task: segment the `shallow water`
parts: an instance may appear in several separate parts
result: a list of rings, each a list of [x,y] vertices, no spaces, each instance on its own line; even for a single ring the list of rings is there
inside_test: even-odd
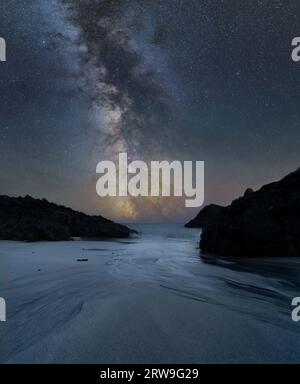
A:
[[[40,243],[0,242],[0,296],[6,298],[8,311],[6,323],[0,323],[0,362],[47,362],[59,360],[69,362],[219,362],[259,361],[276,362],[286,361],[300,362],[300,324],[291,320],[291,302],[293,297],[300,296],[300,263],[298,259],[279,258],[275,259],[261,258],[253,260],[220,259],[201,255],[198,248],[199,229],[184,229],[181,225],[149,225],[134,225],[141,234],[128,240],[110,241],[82,241],[51,243],[46,242]],[[86,326],[89,317],[101,323],[101,331],[110,333],[109,317],[113,317],[122,327],[122,333],[112,332],[112,336],[103,343],[103,337],[95,347],[83,346],[93,331]],[[243,354],[243,359],[225,350],[229,343]],[[120,339],[126,330],[126,336],[115,352],[111,344],[115,343],[114,337]],[[219,345],[214,335],[224,331],[228,336]],[[155,346],[143,334],[149,330],[152,338],[157,339]],[[164,332],[166,343],[160,346],[159,334]],[[77,343],[73,353],[69,354],[64,351],[74,345],[75,339]],[[210,336],[203,334],[204,327],[213,332]],[[77,324],[84,325],[84,333],[77,330]],[[59,339],[65,335],[64,345],[59,345]],[[132,329],[125,326],[128,321],[135,325]],[[273,343],[281,343],[277,350],[272,348]],[[77,259],[88,259],[79,263]],[[135,350],[138,342],[140,351]],[[144,317],[149,310],[151,315]],[[251,342],[259,336],[260,340]]]

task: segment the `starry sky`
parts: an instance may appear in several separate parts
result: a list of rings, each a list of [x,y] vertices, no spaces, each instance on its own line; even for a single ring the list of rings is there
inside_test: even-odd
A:
[[[132,0],[2,0],[0,6],[0,35],[7,41],[7,63],[0,63],[0,193],[16,196],[29,194],[35,197],[43,197],[88,213],[99,214],[121,221],[185,221],[196,213],[197,209],[185,209],[183,199],[167,198],[114,198],[100,199],[96,193],[96,164],[102,159],[114,159],[119,151],[127,151],[131,159],[152,160],[205,160],[205,203],[228,204],[248,187],[257,188],[266,183],[280,178],[300,166],[300,64],[291,60],[291,40],[300,34],[300,5],[298,0]]]

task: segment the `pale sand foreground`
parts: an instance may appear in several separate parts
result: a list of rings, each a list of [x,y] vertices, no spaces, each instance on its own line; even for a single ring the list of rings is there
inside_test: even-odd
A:
[[[8,362],[27,363],[39,362],[60,363],[175,363],[191,363],[218,362],[222,363],[237,362],[299,362],[299,341],[292,332],[280,330],[276,327],[265,323],[264,327],[242,316],[236,316],[231,312],[202,303],[165,293],[162,301],[160,291],[150,294],[128,295],[95,301],[83,306],[82,310],[78,315],[63,326],[60,330],[41,340],[32,347],[12,357]]]
[[[299,324],[293,323],[290,317],[290,298],[299,290],[295,285],[295,275],[291,275],[282,268],[288,261],[262,261],[260,274],[256,274],[233,270],[230,263],[225,267],[202,263],[195,245],[199,235],[197,231],[173,229],[162,230],[128,242],[84,242],[27,244],[10,242],[0,242],[0,296],[6,297],[8,308],[8,322],[0,324],[0,361],[11,363],[55,362],[62,363],[149,363],[258,362],[300,362]],[[77,258],[88,257],[87,263],[78,263]],[[281,280],[276,273],[278,263],[279,270],[283,270]],[[292,270],[299,268],[297,261],[293,261]]]

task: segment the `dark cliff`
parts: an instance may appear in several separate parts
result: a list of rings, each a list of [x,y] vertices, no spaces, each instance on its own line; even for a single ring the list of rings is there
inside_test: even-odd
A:
[[[247,190],[244,196],[238,199],[233,201],[231,205],[222,209],[217,216],[213,216],[211,222],[204,225],[200,243],[200,247],[202,251],[221,255],[236,256],[300,256],[300,168],[281,180],[264,186],[259,190],[255,192]]]
[[[101,238],[128,237],[133,231],[125,226],[115,223],[100,216],[89,216],[83,213],[77,212],[69,208],[51,203],[44,199],[34,199],[28,196],[24,198],[16,198],[4,196],[0,196],[0,240],[13,240],[36,241],[47,240],[54,241],[71,239],[72,237],[95,238]]]
[[[214,204],[212,204],[203,208],[195,218],[190,221],[186,224],[185,223],[185,227],[190,228],[202,228],[212,223],[218,216],[221,212],[224,207],[219,206]]]

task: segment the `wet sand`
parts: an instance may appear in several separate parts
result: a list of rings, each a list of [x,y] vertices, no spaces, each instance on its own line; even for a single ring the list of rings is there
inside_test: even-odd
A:
[[[298,260],[264,259],[238,261],[201,258],[197,246],[199,231],[184,229],[179,226],[149,226],[137,227],[143,231],[143,235],[127,241],[39,243],[0,242],[0,295],[6,299],[8,310],[6,323],[0,323],[0,361],[10,363],[193,363],[207,363],[265,362],[269,363],[300,362],[300,347],[299,324],[291,321],[291,298],[300,294],[297,282],[300,266]],[[78,263],[77,259],[89,260]]]

